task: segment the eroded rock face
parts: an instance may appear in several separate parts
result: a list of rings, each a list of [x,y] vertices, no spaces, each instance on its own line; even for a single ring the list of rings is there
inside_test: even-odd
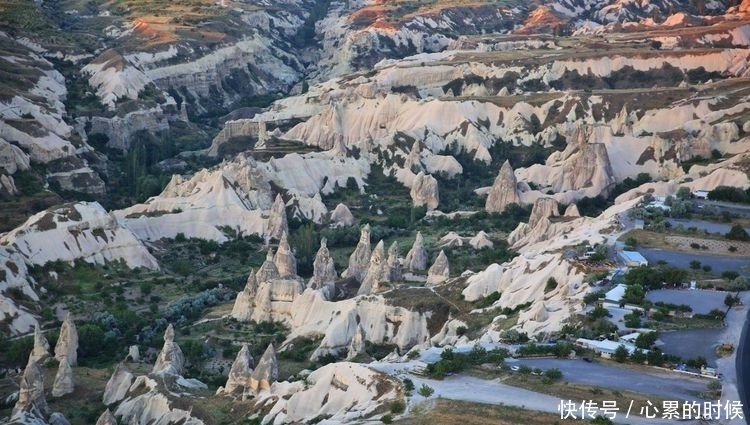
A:
[[[219,390],[223,393],[227,394],[242,393],[248,385],[253,371],[254,361],[247,345],[248,344],[243,344],[234,361],[230,370],[226,384],[224,388]]]
[[[321,238],[320,246],[313,263],[313,275],[307,286],[312,289],[324,289],[329,300],[335,296],[335,281],[337,277],[334,260],[331,256],[326,244],[327,242],[325,238]]]
[[[358,291],[357,295],[361,295],[379,292],[381,282],[389,282],[390,271],[386,257],[383,240],[378,242],[378,243],[372,253],[366,274]]]
[[[566,230],[569,224],[562,223],[564,226],[552,223],[551,218],[560,216],[557,201],[549,197],[543,197],[537,199],[534,203],[528,223],[521,223],[509,234],[508,239],[509,244],[513,247],[519,247],[545,240],[554,236]]]
[[[30,356],[35,362],[39,363],[48,358],[50,354],[49,351],[50,347],[48,342],[46,338],[42,332],[38,324],[36,324],[34,330],[34,345]]]
[[[358,325],[357,330],[354,335],[348,348],[346,360],[352,360],[361,354],[365,352],[365,343],[366,339],[364,330],[361,325]]]
[[[121,364],[118,364],[115,370],[107,383],[103,394],[102,401],[106,406],[120,401],[125,398],[132,383],[135,378],[135,376]]]
[[[475,249],[479,250],[485,248],[493,248],[494,244],[487,233],[483,231],[479,231],[476,235],[469,240],[469,244]]]
[[[355,223],[355,219],[349,208],[343,203],[338,203],[335,208],[331,214],[330,221],[333,227],[347,226],[351,226]]]
[[[297,264],[296,259],[289,245],[288,240],[287,233],[283,231],[277,251],[274,257],[274,262],[281,278],[292,278],[297,276]]]
[[[410,192],[414,207],[425,205],[429,211],[437,208],[439,204],[439,199],[438,182],[433,176],[427,175],[420,171],[414,179]]]
[[[172,324],[169,324],[164,335],[164,345],[156,360],[152,373],[159,375],[168,375],[181,376],[184,372],[185,362],[185,358],[178,344],[174,340],[174,330]]]
[[[559,216],[558,202],[553,198],[543,197],[537,199],[533,205],[528,224],[532,228],[536,227],[538,223],[544,219],[547,219]]]
[[[572,203],[567,206],[565,211],[564,214],[565,217],[580,217],[581,215],[576,204]]]
[[[301,280],[295,279],[284,279],[276,278],[259,283],[258,292],[255,299],[251,320],[258,323],[266,321],[281,322],[288,323],[291,319],[291,306],[297,296],[303,292],[304,286]]]
[[[270,389],[271,384],[277,381],[278,377],[278,367],[275,349],[271,343],[269,345],[249,378],[249,384],[250,390],[257,394],[258,392]]]
[[[423,271],[427,268],[428,254],[424,244],[424,239],[421,232],[417,232],[415,241],[410,250],[407,254],[403,264],[405,269],[411,272],[419,271]]]
[[[239,292],[235,301],[231,314],[232,317],[241,322],[249,321],[251,317],[253,306],[257,293],[258,285],[255,272],[251,270],[244,288],[243,291]]]
[[[280,278],[280,274],[278,269],[274,261],[274,254],[271,248],[267,253],[266,259],[257,272],[255,277],[259,285],[260,284],[271,280]]]
[[[485,210],[489,212],[503,212],[507,206],[514,203],[520,205],[520,197],[517,188],[517,181],[513,170],[508,161],[506,160],[501,167],[499,172],[491,188],[488,193],[487,199],[485,205]]]
[[[280,194],[277,194],[273,204],[271,208],[268,222],[266,235],[270,238],[280,240],[280,239],[284,233],[288,233],[288,225],[285,204]]]
[[[55,347],[55,357],[58,361],[62,361],[63,358],[66,358],[71,367],[77,365],[77,359],[78,337],[77,330],[75,324],[68,314],[61,327],[57,343]]]
[[[18,400],[13,409],[11,417],[13,419],[21,417],[26,413],[30,413],[43,418],[48,412],[48,408],[44,392],[44,379],[42,371],[36,360],[31,355],[27,364],[21,379]]]
[[[450,276],[450,272],[448,259],[443,250],[441,250],[438,256],[433,264],[428,271],[427,284],[439,284],[447,280]]]
[[[348,268],[342,272],[342,277],[347,278],[351,277],[361,282],[365,275],[369,266],[371,254],[370,241],[370,228],[369,224],[362,227],[359,241],[354,251],[350,256]]]
[[[74,387],[73,376],[71,366],[64,356],[59,363],[58,370],[55,377],[51,393],[53,397],[61,397],[74,391]]]
[[[389,272],[388,281],[391,282],[398,282],[403,280],[403,276],[402,267],[399,258],[399,251],[398,242],[394,241],[388,250],[387,264]]]
[[[102,413],[98,419],[95,425],[117,425],[117,423],[116,419],[112,414],[110,410],[111,409],[106,409],[106,411]]]

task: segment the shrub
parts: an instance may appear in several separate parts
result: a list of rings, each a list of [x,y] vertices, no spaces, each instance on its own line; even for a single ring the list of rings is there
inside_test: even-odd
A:
[[[544,376],[554,381],[562,378],[563,374],[561,370],[557,368],[551,368],[553,369],[549,369],[544,372]]]
[[[408,392],[410,392],[414,390],[415,388],[414,384],[412,380],[408,378],[405,378],[403,381],[405,391]]]
[[[426,384],[422,384],[422,385],[418,391],[419,394],[424,397],[429,397],[434,394],[434,389]]]
[[[395,414],[399,414],[404,412],[406,407],[405,401],[400,399],[398,400],[394,400],[390,405],[390,412]]]
[[[393,422],[392,415],[388,414],[387,414],[383,416],[382,415],[381,422],[385,424],[390,424]]]
[[[736,224],[732,226],[729,232],[726,233],[725,236],[727,239],[741,241],[750,241],[750,236],[744,228],[740,224]]]

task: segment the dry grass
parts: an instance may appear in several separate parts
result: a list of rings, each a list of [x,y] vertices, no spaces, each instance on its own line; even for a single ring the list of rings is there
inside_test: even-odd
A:
[[[393,422],[402,425],[453,425],[457,424],[468,425],[546,425],[554,423],[562,425],[571,425],[582,421],[561,420],[559,415],[534,411],[515,407],[500,405],[493,405],[462,401],[439,399],[434,404],[433,408],[423,413],[414,413],[409,417]]]
[[[635,229],[621,236],[619,240],[624,241],[632,237],[638,242],[638,246],[663,249],[689,253],[701,253],[716,254],[725,256],[742,257],[750,256],[750,243],[727,240],[718,235],[686,236],[680,234],[670,233],[663,233],[640,229]],[[708,249],[693,249],[690,244],[695,244],[708,247]],[[734,246],[737,250],[733,252],[728,251],[730,246]]]

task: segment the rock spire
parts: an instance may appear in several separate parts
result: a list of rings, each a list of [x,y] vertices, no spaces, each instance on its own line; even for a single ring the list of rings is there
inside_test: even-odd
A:
[[[174,340],[174,329],[171,323],[169,324],[164,335],[164,345],[156,360],[152,373],[162,375],[171,375],[180,376],[184,373],[185,361],[185,357],[178,344]]]
[[[34,361],[38,363],[48,358],[50,354],[49,352],[50,348],[48,341],[42,332],[38,324],[35,324],[34,335],[34,343],[33,348],[31,353],[31,357]]]
[[[250,389],[257,394],[260,391],[270,389],[271,384],[277,381],[278,377],[278,367],[275,349],[272,343],[268,346],[250,377],[249,382]]]
[[[67,315],[61,327],[57,343],[54,351],[56,360],[61,361],[65,357],[70,366],[77,366],[77,360],[78,336],[75,324],[69,315]]]
[[[342,277],[347,278],[353,278],[360,282],[362,281],[367,271],[371,255],[370,238],[370,228],[369,224],[362,227],[359,241],[354,251],[350,256],[348,268],[342,273]]]
[[[499,172],[493,184],[488,193],[485,208],[486,212],[503,212],[507,206],[514,203],[519,205],[520,197],[517,188],[517,181],[513,170],[508,161],[506,160],[501,167]]]
[[[439,204],[439,199],[438,182],[433,176],[425,174],[424,172],[420,171],[414,179],[411,187],[410,194],[414,206],[420,206],[425,205],[429,211],[437,208]]]
[[[39,417],[44,417],[48,412],[48,408],[44,393],[44,380],[42,370],[34,357],[30,356],[21,379],[18,399],[13,409],[11,419],[20,418],[26,413],[31,413]]]
[[[60,361],[53,385],[51,393],[53,397],[60,397],[73,392],[74,388],[73,376],[71,366],[64,356]]]
[[[378,292],[380,288],[379,287],[381,282],[387,282],[389,278],[389,270],[384,247],[384,243],[381,239],[372,252],[366,274],[358,291],[357,295],[361,295]]]
[[[277,194],[271,208],[267,228],[267,236],[268,238],[280,240],[283,233],[288,232],[288,224],[285,205],[281,194]]]
[[[231,316],[237,320],[243,322],[249,321],[251,317],[252,311],[258,288],[258,284],[254,270],[251,269],[246,282],[244,289],[238,293],[231,313]]]
[[[448,259],[443,250],[441,250],[438,256],[428,271],[427,284],[438,284],[443,282],[448,279],[450,275],[449,264]]]
[[[407,254],[403,263],[404,268],[410,272],[422,271],[427,270],[428,254],[424,244],[424,239],[421,232],[417,232],[416,238],[412,247]]]
[[[320,247],[315,257],[313,264],[313,275],[308,284],[308,287],[312,289],[318,289],[325,288],[327,293],[327,298],[332,299],[335,295],[335,281],[337,277],[334,261],[327,247],[327,242],[325,238],[321,238]]]
[[[289,245],[286,230],[281,236],[278,248],[274,257],[274,263],[281,278],[293,278],[297,276],[297,264],[296,259]]]
[[[226,384],[223,390],[223,393],[230,394],[244,392],[245,388],[248,386],[250,378],[253,372],[254,361],[247,345],[248,344],[243,344],[241,349],[238,353],[231,367]]]

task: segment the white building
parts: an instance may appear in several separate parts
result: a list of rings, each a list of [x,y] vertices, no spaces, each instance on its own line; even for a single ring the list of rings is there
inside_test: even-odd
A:
[[[631,267],[648,266],[648,261],[639,252],[635,251],[626,251],[624,250],[619,252],[618,256],[625,266]]]

